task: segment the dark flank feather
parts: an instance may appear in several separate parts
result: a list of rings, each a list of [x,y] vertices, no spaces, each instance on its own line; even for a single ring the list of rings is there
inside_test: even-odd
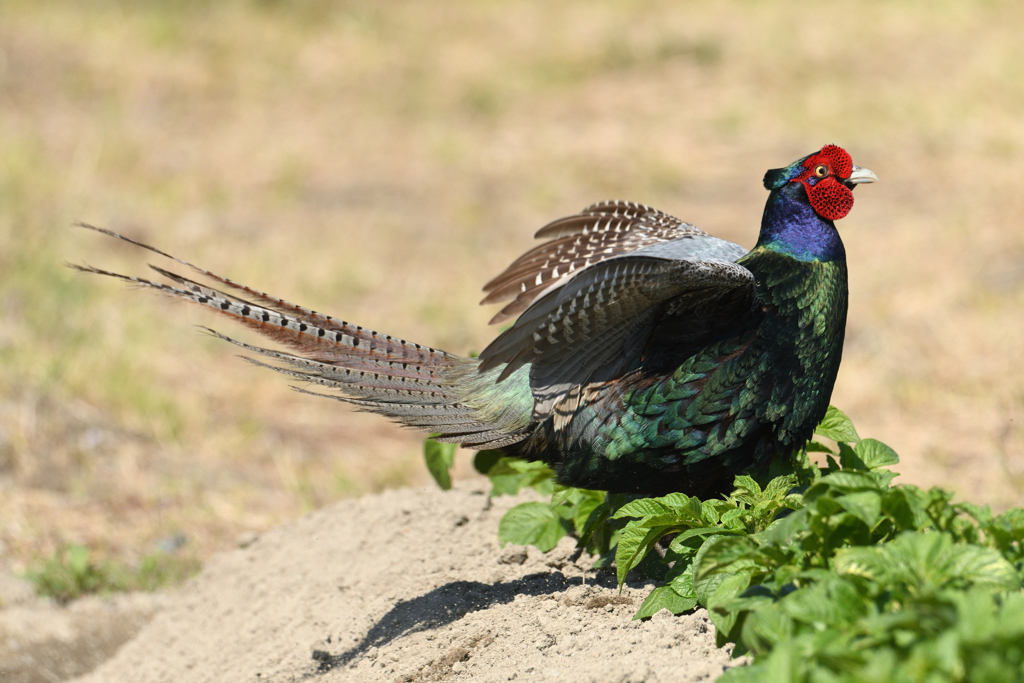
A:
[[[485,303],[508,302],[491,322],[515,321],[473,360],[380,333],[301,307],[222,277],[111,231],[83,226],[138,245],[194,271],[192,278],[152,265],[172,285],[77,265],[80,270],[115,277],[198,303],[291,349],[285,352],[246,344],[210,330],[213,334],[265,360],[246,360],[332,392],[325,395],[471,448],[501,448],[508,454],[551,464],[563,484],[618,492],[715,494],[727,489],[736,473],[762,469],[775,457],[786,457],[805,444],[826,411],[841,358],[847,307],[846,255],[834,223],[850,211],[855,184],[877,180],[871,171],[855,167],[846,151],[831,145],[784,168],[769,171],[763,180],[769,194],[757,244],[750,252],[650,207],[628,202],[602,202],[543,227],[536,236],[548,240],[523,255],[485,286]]]

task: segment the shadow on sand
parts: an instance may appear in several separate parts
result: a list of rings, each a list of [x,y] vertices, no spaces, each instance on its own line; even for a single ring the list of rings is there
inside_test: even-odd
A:
[[[514,581],[490,584],[473,581],[457,581],[446,584],[418,597],[400,601],[374,625],[360,643],[340,654],[331,654],[322,650],[315,650],[312,656],[319,664],[317,672],[321,673],[346,665],[372,648],[383,646],[398,638],[414,633],[433,629],[450,624],[469,613],[513,601],[517,595],[537,596],[562,592],[574,585],[583,585],[580,577],[569,579],[557,571],[552,573],[535,573]],[[588,579],[587,584],[614,588],[616,584],[614,574],[601,572],[596,579]]]

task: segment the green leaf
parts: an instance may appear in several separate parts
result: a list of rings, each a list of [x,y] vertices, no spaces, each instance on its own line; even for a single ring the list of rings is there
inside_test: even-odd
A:
[[[988,505],[980,506],[967,502],[962,502],[954,506],[958,509],[973,517],[975,521],[984,526],[991,525],[995,519]]]
[[[791,475],[778,477],[770,481],[764,489],[764,496],[769,499],[780,500],[786,496],[797,484],[796,477]]]
[[[700,590],[699,585],[710,579],[716,574],[734,571],[738,568],[749,566],[749,561],[738,565],[738,561],[747,560],[756,548],[754,541],[749,536],[735,535],[719,535],[709,537],[700,548],[694,560],[694,585],[699,594]]]
[[[501,458],[490,467],[487,474],[492,484],[491,496],[506,495],[516,495],[522,488],[531,487],[544,495],[551,495],[553,491],[553,483],[554,471],[543,463],[527,461],[518,458],[505,456]]]
[[[511,508],[502,518],[499,524],[498,537],[502,545],[509,543],[520,545],[533,545],[543,552],[547,552],[554,548],[560,539],[567,534],[565,522],[552,509],[550,505],[538,502],[526,502]]]
[[[657,499],[648,498],[635,500],[627,503],[618,509],[613,516],[613,519],[630,518],[641,518],[672,514],[672,509]]]
[[[721,516],[720,523],[731,529],[735,529],[743,525],[741,518],[745,515],[747,511],[741,508],[736,508],[727,511]]]
[[[489,474],[491,469],[505,456],[503,451],[495,449],[478,451],[474,457],[473,461],[473,465],[477,472],[485,475]]]
[[[892,488],[885,492],[883,499],[883,512],[892,519],[900,530],[916,530],[931,524],[926,509],[927,496],[921,489],[911,485],[905,485]]]
[[[688,495],[681,493],[671,493],[659,499],[662,503],[672,510],[682,515],[690,517],[695,519],[699,519],[701,514],[701,502],[697,497]]]
[[[760,543],[778,546],[784,546],[789,542],[801,538],[809,533],[810,511],[806,507],[779,519],[774,520],[767,528],[756,535]]]
[[[692,610],[696,607],[697,601],[695,597],[685,597],[679,594],[670,585],[661,585],[651,591],[633,618],[635,620],[648,618],[664,609],[676,615]]]
[[[582,534],[591,516],[604,502],[605,495],[604,492],[592,491],[586,491],[586,495],[579,501],[574,512],[573,521],[574,526],[578,535]]]
[[[793,619],[781,609],[770,608],[755,609],[746,615],[741,630],[741,640],[748,650],[760,654],[769,650],[772,646],[790,636],[794,630]]]
[[[825,417],[815,430],[815,434],[832,440],[838,442],[858,442],[860,439],[852,423],[846,415],[841,411],[833,406],[828,407]]]
[[[881,495],[874,491],[859,491],[840,496],[836,500],[843,508],[862,521],[868,528],[872,528],[878,523],[881,513]]]
[[[746,475],[740,475],[734,478],[734,490],[733,495],[743,495],[758,496],[762,491],[758,483],[752,478]]]
[[[855,450],[848,444],[841,441],[838,445],[839,454],[840,456],[839,461],[842,468],[849,471],[864,471],[868,469],[860,459]]]
[[[629,571],[637,567],[643,560],[660,538],[675,528],[671,526],[659,526],[652,528],[646,528],[641,520],[631,522],[623,529],[618,541],[615,557],[618,585],[622,586]]]
[[[740,615],[739,610],[731,610],[727,608],[728,602],[743,593],[750,584],[751,578],[749,573],[742,572],[733,574],[719,574],[717,581],[704,583],[703,588],[705,592],[705,603],[711,620],[718,632],[715,636],[730,635]],[[702,589],[695,584],[695,588],[699,598]],[[706,593],[713,583],[714,587],[710,594]]]
[[[998,590],[1018,590],[1021,585],[1021,577],[1013,566],[995,550],[971,545],[958,545],[956,550],[947,559],[951,565],[949,572],[958,579],[970,582],[974,585],[988,587]]]
[[[824,581],[812,584],[801,590],[795,590],[783,597],[778,603],[779,608],[795,620],[819,630],[829,626],[848,626],[869,613],[867,600],[860,595],[857,589],[850,580],[833,575]]]
[[[689,529],[680,533],[672,539],[671,548],[676,548],[680,546],[691,538],[696,538],[707,537],[715,535],[732,534],[738,534],[742,532],[716,527],[699,527]]]
[[[831,473],[823,477],[816,486],[825,485],[840,491],[869,490],[876,490],[884,489],[874,477],[877,476],[872,473],[843,470]]]
[[[668,576],[672,577],[668,580],[668,584],[680,595],[687,598],[696,598],[693,582],[693,563],[687,563],[684,567],[674,566]]]
[[[428,438],[424,443],[423,453],[428,470],[441,489],[448,491],[451,487],[450,469],[453,465],[455,452],[458,446],[452,443],[440,443]]]
[[[1024,539],[1024,509],[1019,508],[1015,508],[1005,512],[996,518],[995,522],[1011,533],[1018,539]]]
[[[616,530],[609,522],[609,518],[613,510],[613,506],[609,501],[610,496],[600,503],[588,514],[584,523],[580,526],[581,516],[578,515],[574,521],[579,539],[579,544],[594,553],[601,555],[608,553],[613,544],[612,537]]]
[[[895,451],[890,447],[883,443],[874,439],[868,438],[860,441],[855,445],[854,449],[857,455],[863,463],[869,469],[873,469],[898,464],[899,458]]]
[[[702,523],[706,525],[714,525],[719,523],[721,513],[716,505],[719,503],[726,504],[725,501],[705,501],[701,503],[701,511],[700,515]]]

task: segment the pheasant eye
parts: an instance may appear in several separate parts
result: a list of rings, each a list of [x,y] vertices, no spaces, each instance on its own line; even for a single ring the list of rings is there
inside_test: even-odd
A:
[[[822,178],[827,177],[829,170],[827,166],[822,164],[815,167],[814,172],[815,176]]]

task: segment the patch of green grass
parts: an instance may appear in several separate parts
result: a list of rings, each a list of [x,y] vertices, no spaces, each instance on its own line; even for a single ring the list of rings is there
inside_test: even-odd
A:
[[[95,560],[93,552],[87,546],[71,544],[58,549],[55,553],[26,574],[26,578],[33,584],[38,595],[52,598],[62,605],[88,594],[104,594],[135,591],[152,591],[180,583],[199,571],[199,563],[195,559],[162,552],[155,552],[145,556],[137,566]]]

